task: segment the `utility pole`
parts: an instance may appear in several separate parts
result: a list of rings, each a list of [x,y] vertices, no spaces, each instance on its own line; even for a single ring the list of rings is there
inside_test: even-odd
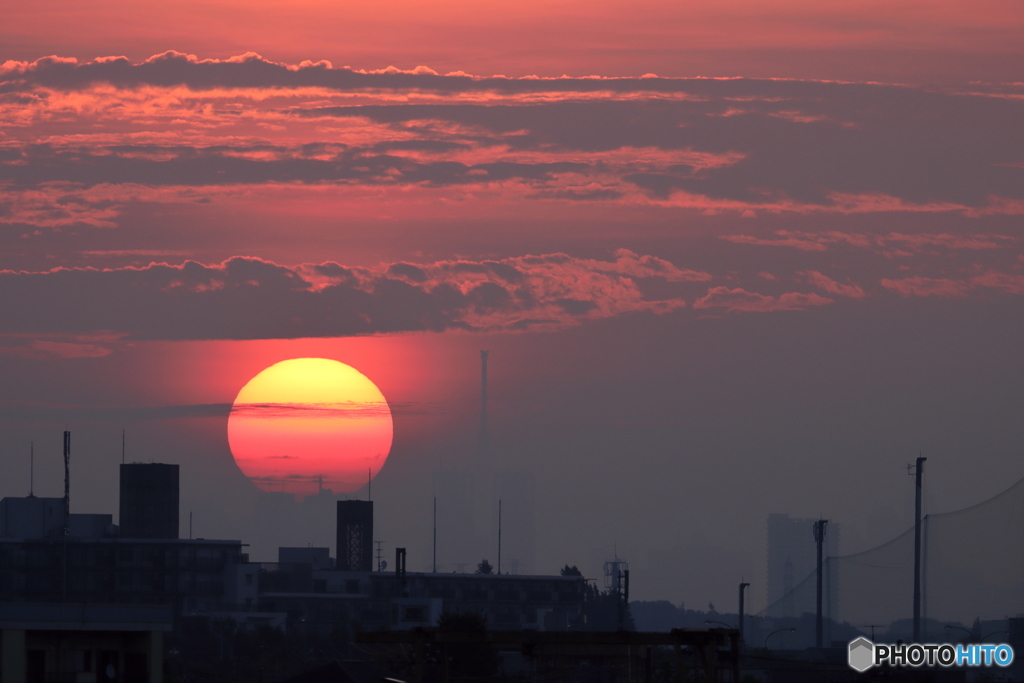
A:
[[[436,563],[437,555],[436,551],[437,549],[436,545],[437,537],[437,499],[435,495],[433,502],[433,573],[437,573],[437,561]]]
[[[744,594],[745,588],[749,587],[750,584],[742,581],[739,585],[739,595],[738,626],[740,647],[742,648],[744,640]]]
[[[921,546],[922,478],[924,457],[917,457],[915,471],[915,527],[914,560],[913,609],[913,638],[916,643],[921,642]]]
[[[63,536],[66,537],[69,535],[69,519],[70,515],[69,494],[69,473],[70,451],[70,431],[63,431],[63,451],[65,475],[64,486],[64,513]]]
[[[827,524],[827,520],[820,519],[814,523],[814,535],[817,546],[817,574],[816,597],[816,647],[823,648],[823,547],[825,536],[825,529]]]
[[[70,511],[70,490],[69,486],[70,474],[70,431],[65,430],[63,433],[63,451],[65,475],[64,482],[64,493],[63,506],[64,510],[63,533],[63,569],[62,588],[63,600],[67,601],[67,543],[69,535]]]

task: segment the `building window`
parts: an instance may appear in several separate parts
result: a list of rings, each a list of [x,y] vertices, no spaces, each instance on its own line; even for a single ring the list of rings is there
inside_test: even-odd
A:
[[[408,622],[419,622],[421,623],[427,621],[425,607],[416,606],[418,607],[406,607],[404,610],[404,614],[403,621]]]

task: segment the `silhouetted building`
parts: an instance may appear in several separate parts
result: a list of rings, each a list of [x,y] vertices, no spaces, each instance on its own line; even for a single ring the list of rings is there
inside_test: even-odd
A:
[[[7,497],[0,501],[0,538],[38,539],[62,537],[64,526],[64,502],[62,498],[43,498],[30,496],[26,497]],[[69,519],[69,536],[76,538],[102,538],[116,536],[117,528],[112,522],[112,514],[70,514]]]
[[[312,570],[320,570],[333,568],[329,555],[329,548],[323,547],[278,547],[278,564],[309,564]]]
[[[62,498],[44,498],[29,496],[27,497],[7,497],[0,501],[0,536],[11,538],[39,538],[62,535],[64,523],[64,503]]]
[[[337,569],[341,571],[356,571],[367,572],[373,570],[373,501],[350,500],[337,502]]]
[[[167,607],[82,603],[0,603],[0,640],[4,657],[0,658],[0,680],[5,682],[61,681],[87,681],[99,683],[160,683],[163,679],[163,634],[171,629],[172,613]]]
[[[152,539],[179,539],[179,466],[171,464],[147,464],[133,463],[120,465],[120,536],[127,538]]]
[[[180,614],[180,609],[207,609],[226,600],[233,601],[241,565],[248,561],[238,540],[86,538],[50,538],[33,539],[13,538],[0,540],[0,603],[30,601],[42,602],[63,601],[132,604],[170,604],[176,606],[175,612]]]
[[[485,617],[489,629],[559,631],[585,628],[584,608],[586,581],[582,576],[544,576],[407,572],[401,579],[393,572],[343,572],[334,570],[314,571],[306,584],[308,565],[283,565],[265,566],[260,578],[260,598],[256,609],[265,614],[283,613],[288,615],[288,631],[330,634],[340,624],[358,623],[363,630],[399,630],[420,627],[436,627],[441,613],[474,613]],[[281,590],[285,584],[309,586],[299,590]],[[296,572],[292,582],[274,573]]]

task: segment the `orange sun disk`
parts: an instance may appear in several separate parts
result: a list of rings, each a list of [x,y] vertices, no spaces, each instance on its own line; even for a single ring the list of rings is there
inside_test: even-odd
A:
[[[393,423],[390,409],[383,395],[373,382],[354,368],[337,361],[320,358],[299,358],[279,362],[260,372],[241,389],[234,402],[228,421],[229,446],[239,469],[262,490],[306,495],[316,493],[321,487],[337,494],[357,491],[379,472],[388,456],[393,438]]]

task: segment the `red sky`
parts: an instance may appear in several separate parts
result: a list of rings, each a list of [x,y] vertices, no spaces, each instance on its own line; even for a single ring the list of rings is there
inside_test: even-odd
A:
[[[395,449],[378,481],[388,543],[418,547],[423,525],[402,521],[428,498],[432,471],[465,465],[475,443],[477,350],[492,348],[497,465],[535,473],[544,531],[537,541],[538,570],[574,563],[595,567],[616,543],[646,575],[639,596],[703,602],[734,590],[734,581],[694,575],[690,598],[647,557],[712,544],[749,574],[762,572],[764,514],[830,515],[845,525],[848,549],[875,543],[908,522],[901,466],[920,449],[932,449],[935,510],[976,502],[1024,472],[1010,455],[1020,438],[1024,182],[1022,18],[1015,3],[516,2],[465,3],[39,3],[4,6],[0,42],[0,384],[3,495],[24,495],[22,452],[69,424],[83,435],[83,504],[108,511],[121,428],[135,434],[139,457],[183,462],[186,502],[211,522],[207,535],[243,537],[268,558],[287,532],[259,525],[268,504],[233,466],[226,445],[224,407],[248,379],[279,359],[314,355],[349,362],[378,384],[395,409]],[[328,543],[331,525],[322,523],[308,542]]]
[[[367,69],[425,65],[443,72],[460,70],[478,74],[638,76],[649,71],[665,76],[746,76],[918,82],[1021,80],[1021,15],[1015,3],[1004,0],[890,3],[873,1],[835,3],[732,0],[722,2],[624,1],[497,1],[488,3],[392,1],[378,3],[242,1],[130,3],[106,0],[86,4],[65,1],[7,4],[0,39],[12,59],[32,59],[50,53],[87,59],[112,53],[138,60],[169,49],[222,58],[252,50],[281,61],[321,60]]]

